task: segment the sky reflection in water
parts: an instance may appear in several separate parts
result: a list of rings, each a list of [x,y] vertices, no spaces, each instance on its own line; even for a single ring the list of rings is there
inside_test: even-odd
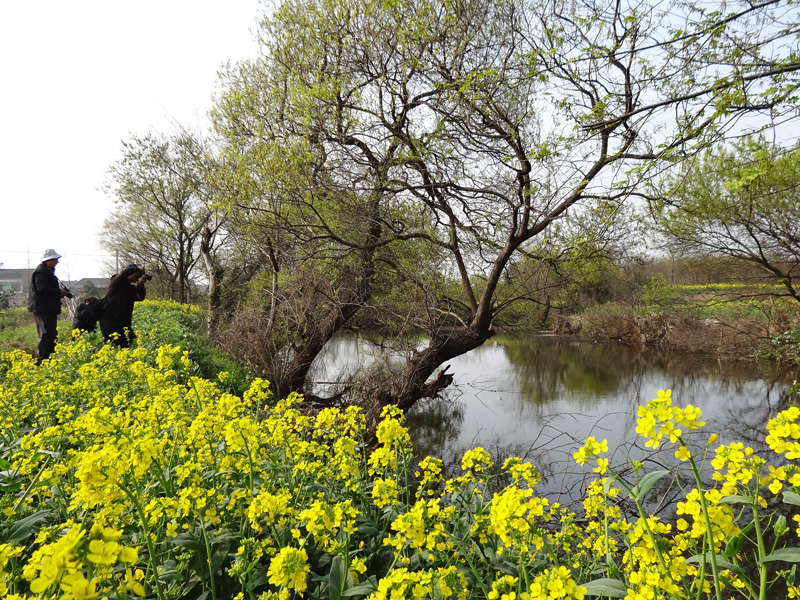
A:
[[[585,485],[595,476],[589,467],[576,466],[571,456],[589,436],[608,440],[610,463],[625,466],[627,456],[648,460],[647,471],[661,468],[651,460],[674,464],[675,444],[668,444],[655,456],[635,434],[637,407],[655,397],[659,390],[671,389],[674,405],[693,405],[702,409],[706,427],[692,435],[690,446],[701,452],[710,434],[717,431],[721,443],[740,441],[761,453],[767,450],[764,442],[766,421],[787,406],[783,393],[792,382],[792,375],[760,372],[752,363],[727,363],[708,358],[651,349],[638,350],[622,345],[564,341],[541,338],[501,337],[449,363],[457,384],[443,399],[420,402],[408,415],[407,423],[419,458],[429,455],[441,457],[448,467],[448,477],[460,474],[460,458],[469,447],[484,446],[500,465],[508,455],[522,456],[536,465],[545,477],[538,490],[540,494],[565,502],[579,498]],[[318,381],[346,364],[353,368],[375,361],[376,347],[354,337],[338,339],[315,374]]]

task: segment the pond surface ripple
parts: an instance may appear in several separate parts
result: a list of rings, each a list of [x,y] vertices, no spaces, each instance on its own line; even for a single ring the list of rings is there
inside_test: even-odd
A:
[[[786,392],[793,379],[790,373],[765,372],[750,362],[721,362],[712,358],[651,348],[639,349],[620,344],[557,340],[545,337],[501,336],[448,363],[456,384],[447,390],[444,398],[419,402],[406,417],[418,458],[430,455],[444,459],[448,476],[458,476],[463,452],[480,445],[490,452],[498,465],[508,456],[521,456],[538,467],[544,478],[537,491],[553,500],[566,501],[579,499],[587,483],[596,476],[589,466],[579,468],[571,457],[588,436],[608,440],[610,464],[624,467],[628,456],[645,461],[647,471],[674,463],[674,444],[666,444],[655,453],[635,434],[637,408],[656,396],[659,390],[671,389],[675,406],[695,405],[701,409],[706,426],[693,434],[691,446],[702,452],[710,433],[719,433],[721,443],[741,442],[766,456],[769,452],[764,441],[766,421],[788,406]],[[375,360],[380,348],[354,336],[337,339],[316,371],[317,381],[347,365],[354,371]]]

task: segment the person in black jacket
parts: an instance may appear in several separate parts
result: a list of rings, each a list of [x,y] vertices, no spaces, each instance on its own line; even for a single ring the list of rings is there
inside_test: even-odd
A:
[[[59,281],[54,272],[56,265],[61,257],[54,249],[46,249],[42,256],[42,262],[37,266],[32,275],[28,299],[28,311],[33,313],[37,328],[38,340],[38,346],[37,365],[54,353],[57,337],[57,322],[61,309],[61,297],[72,297],[69,290],[60,286]]]
[[[104,340],[113,342],[123,348],[128,348],[136,337],[132,327],[132,315],[135,302],[145,299],[146,293],[144,285],[147,278],[145,271],[134,264],[130,264],[123,271],[112,277],[104,297],[101,301],[104,303],[103,308],[98,321]]]
[[[102,309],[101,304],[96,297],[90,296],[82,303],[77,306],[75,317],[73,321],[73,329],[78,329],[89,332],[96,331],[98,317]]]

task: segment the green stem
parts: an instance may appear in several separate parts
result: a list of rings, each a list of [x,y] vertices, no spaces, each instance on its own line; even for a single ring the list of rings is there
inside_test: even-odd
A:
[[[689,460],[696,482],[699,495],[702,512],[706,529],[706,535],[708,539],[710,560],[711,564],[717,600],[722,600],[720,580],[718,566],[716,560],[716,550],[714,542],[712,524],[708,512],[708,506],[705,497],[703,485],[695,461],[690,455]],[[685,446],[681,440],[680,442],[681,446]]]
[[[242,436],[243,442],[247,455],[249,467],[249,473],[248,477],[249,489],[252,493],[254,484],[254,470],[252,456],[247,440],[243,434],[239,434]]]
[[[461,543],[461,540],[457,538],[453,538],[456,544],[460,548],[465,559],[468,563],[470,568],[484,595],[484,597],[488,597],[488,591],[484,585],[483,578],[479,576],[478,572],[468,552]]]
[[[755,502],[752,506],[754,521],[754,526],[756,533],[759,556],[759,600],[766,600],[768,568],[766,563],[762,560],[767,554],[760,522],[758,508]]]
[[[12,513],[16,513],[17,509],[19,508],[34,486],[37,482],[41,475],[45,469],[51,457],[50,455],[45,455],[45,459],[42,465],[37,473],[31,481],[20,497],[15,504],[12,509]]]
[[[609,509],[608,495],[604,489],[604,513],[603,517],[604,525],[604,546],[607,566],[612,564],[616,565],[611,554],[609,538],[609,530],[608,507]]]
[[[213,600],[216,600],[216,595],[214,573],[209,542],[204,522],[204,517],[202,514],[200,517],[201,528],[203,535],[209,573],[209,581]]]
[[[146,542],[148,549],[150,568],[152,571],[156,584],[158,599],[164,598],[164,593],[162,589],[156,564],[156,553],[152,541],[149,525],[142,507],[138,499],[127,487],[122,484],[118,484],[121,490],[128,496],[137,512],[142,523],[142,527],[144,531]]]
[[[633,499],[636,506],[644,527],[652,544],[660,565],[664,572],[668,572],[666,562],[663,557],[657,543],[655,535],[650,527],[647,516],[641,503],[639,498],[633,493],[633,491],[616,472],[609,468],[609,470],[614,477],[614,479],[622,485],[629,497]]]
[[[707,540],[705,536],[703,538],[703,543],[699,576],[696,580],[700,582],[697,585],[697,594],[696,599],[701,600],[701,595],[703,591],[703,582],[705,578],[706,560],[706,548]]]

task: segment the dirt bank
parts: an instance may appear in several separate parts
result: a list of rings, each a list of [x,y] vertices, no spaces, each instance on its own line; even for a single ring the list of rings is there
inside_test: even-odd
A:
[[[555,319],[554,330],[555,335],[570,335],[599,340],[615,340],[635,345],[652,345],[689,352],[708,354],[727,359],[757,359],[773,335],[757,322],[746,320],[732,320],[727,322],[716,319],[699,320],[681,316],[657,313],[643,317],[639,316],[629,317],[609,316],[601,321],[587,319],[578,315],[560,316]]]

